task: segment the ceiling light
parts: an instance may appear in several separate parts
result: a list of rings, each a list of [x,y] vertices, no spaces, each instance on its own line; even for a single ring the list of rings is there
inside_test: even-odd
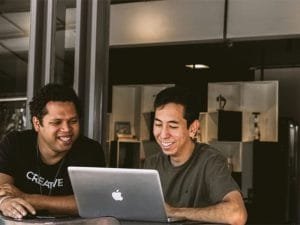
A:
[[[184,66],[191,69],[207,69],[210,67],[208,65],[202,64],[188,64]]]

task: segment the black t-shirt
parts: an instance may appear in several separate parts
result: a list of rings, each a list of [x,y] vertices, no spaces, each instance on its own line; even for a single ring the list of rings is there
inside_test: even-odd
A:
[[[230,172],[227,166],[226,159],[220,152],[208,145],[201,144],[197,144],[192,155],[189,160],[182,165],[175,167],[170,162],[169,157],[160,152],[146,159],[144,167],[148,169],[154,169],[158,170],[160,177],[165,200],[168,203],[172,206],[179,207],[203,207],[216,204],[221,201],[226,194],[234,190],[239,190],[238,186],[231,176]]]
[[[37,135],[35,131],[31,130],[16,132],[12,132],[2,139],[0,143],[0,173],[8,174],[14,178],[14,185],[24,192],[32,194],[57,195],[66,195],[73,194],[73,192],[67,170],[67,166],[82,166],[105,167],[105,160],[103,151],[101,145],[95,141],[83,136],[79,136],[66,156],[61,161],[54,165],[47,165],[42,162],[37,152]]]

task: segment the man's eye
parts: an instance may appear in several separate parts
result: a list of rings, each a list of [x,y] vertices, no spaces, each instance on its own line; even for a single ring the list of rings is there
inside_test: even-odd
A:
[[[78,120],[76,119],[72,120],[71,119],[70,124],[77,124],[78,122]]]
[[[154,126],[159,127],[163,126],[162,125],[162,124],[155,123]]]
[[[54,121],[50,122],[51,125],[55,125],[55,126],[60,124],[60,121]]]
[[[170,125],[170,128],[173,129],[177,129],[179,127],[176,125]]]

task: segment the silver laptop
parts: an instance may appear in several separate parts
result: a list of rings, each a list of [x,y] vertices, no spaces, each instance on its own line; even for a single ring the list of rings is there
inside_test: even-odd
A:
[[[163,222],[171,222],[180,220],[180,218],[168,218],[165,211],[164,204],[164,200],[159,175],[156,170],[138,169],[109,168],[89,167],[68,167],[68,170],[70,177],[80,216],[89,218],[106,216],[110,216],[126,220],[156,221]]]

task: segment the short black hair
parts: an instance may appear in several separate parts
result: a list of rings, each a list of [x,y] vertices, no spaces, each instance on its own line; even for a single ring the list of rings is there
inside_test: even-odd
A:
[[[188,89],[183,87],[176,86],[174,87],[170,87],[165,89],[158,93],[155,99],[154,104],[154,109],[156,112],[156,109],[165,105],[169,103],[173,103],[182,105],[184,108],[183,116],[187,121],[187,126],[189,127],[194,121],[199,119],[199,111],[196,102],[196,98],[192,92]]]
[[[40,89],[29,104],[30,108],[31,118],[35,117],[34,116],[38,118],[42,125],[42,120],[44,116],[48,113],[46,109],[46,106],[48,102],[53,101],[66,102],[70,102],[74,103],[75,107],[76,110],[79,117],[81,116],[81,111],[80,102],[78,97],[75,92],[71,87],[60,84],[49,83]]]

